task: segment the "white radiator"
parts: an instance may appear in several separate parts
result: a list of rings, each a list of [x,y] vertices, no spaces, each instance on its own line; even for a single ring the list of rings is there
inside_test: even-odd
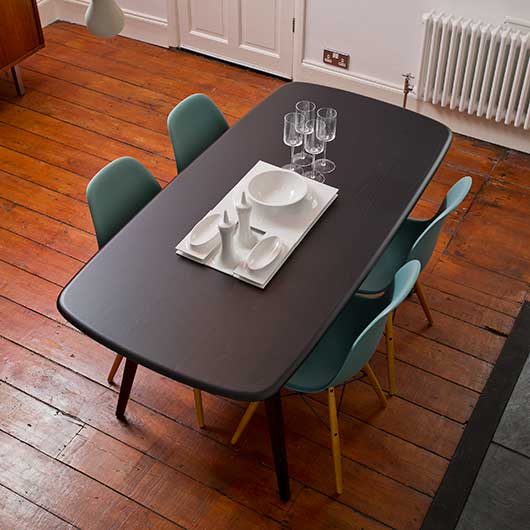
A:
[[[504,26],[496,26],[443,14],[431,13],[424,16],[424,35],[422,59],[417,91],[417,99],[489,119],[526,129],[530,129],[530,33]]]

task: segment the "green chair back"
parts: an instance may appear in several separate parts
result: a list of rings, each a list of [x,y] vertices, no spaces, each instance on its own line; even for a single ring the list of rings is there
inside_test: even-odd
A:
[[[428,262],[434,250],[444,221],[447,216],[460,205],[471,188],[472,182],[471,177],[467,176],[462,178],[454,184],[448,192],[440,208],[427,227],[416,241],[410,251],[408,256],[408,260],[418,260],[421,264],[422,269]]]
[[[408,294],[416,281],[420,271],[420,262],[412,261],[402,266],[395,275],[394,279],[383,293],[375,297],[369,297],[354,295],[342,310],[306,359],[297,369],[284,386],[289,389],[305,393],[319,392],[333,386],[342,384],[359,372],[372,356],[381,338],[388,314],[395,309]]]
[[[328,387],[339,385],[344,383],[361,370],[364,365],[370,360],[378,345],[384,330],[387,317],[406,297],[412,289],[417,279],[421,269],[419,261],[414,260],[408,262],[399,269],[395,275],[393,289],[393,293],[390,302],[366,327],[356,339],[338,372],[335,377],[328,385]]]
[[[95,229],[99,248],[101,248],[153,198],[159,193],[161,187],[151,173],[136,159],[129,157],[123,157],[113,161],[103,168],[92,178],[87,187],[86,194],[90,211]]]
[[[207,96],[203,94],[195,94],[188,97],[181,102],[170,112],[167,122],[169,134],[172,144],[177,167],[180,173],[226,131],[229,127],[222,113],[213,101]]]

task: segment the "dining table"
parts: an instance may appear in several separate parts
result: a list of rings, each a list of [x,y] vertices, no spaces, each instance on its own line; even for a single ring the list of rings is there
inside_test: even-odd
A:
[[[309,83],[290,82],[275,91],[229,129],[159,193],[85,265],[60,293],[57,306],[62,315],[81,331],[126,359],[116,415],[122,419],[138,364],[193,388],[242,401],[264,401],[279,495],[282,500],[290,499],[289,476],[280,390],[306,358],[356,290],[415,205],[447,152],[452,136],[450,129],[435,120],[394,105],[350,92]],[[338,111],[336,138],[328,145],[327,154],[336,164],[336,170],[326,175],[326,182],[339,189],[338,197],[302,241],[264,290],[175,254],[175,245],[220,201],[259,160],[280,166],[289,162],[289,149],[282,143],[283,117],[300,100],[312,100],[318,107],[332,107]]]

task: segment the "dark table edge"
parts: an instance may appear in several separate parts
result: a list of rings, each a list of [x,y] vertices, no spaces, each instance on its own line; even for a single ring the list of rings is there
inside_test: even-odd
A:
[[[422,530],[444,530],[456,527],[483,461],[515,386],[529,355],[530,345],[529,335],[530,331],[530,303],[524,302],[510,334],[506,341],[467,425],[461,439],[423,523]]]
[[[447,132],[447,138],[440,152],[434,160],[430,170],[425,177],[422,184],[405,209],[391,232],[374,255],[362,274],[360,281],[353,285],[335,311],[320,329],[316,330],[314,334],[304,349],[305,355],[299,363],[293,366],[288,377],[272,386],[261,389],[257,392],[243,392],[239,391],[231,392],[226,389],[220,388],[213,384],[209,384],[187,377],[176,378],[169,370],[126,349],[92,329],[68,311],[63,301],[63,296],[68,287],[92,260],[94,256],[78,271],[62,290],[57,300],[57,309],[63,317],[88,336],[111,350],[135,361],[139,364],[186,385],[203,390],[210,393],[244,401],[261,401],[274,396],[302,363],[308,354],[316,345],[325,331],[332,323],[346,304],[356,291],[375,263],[387,246],[400,226],[412,210],[443,160],[452,142],[453,134],[448,127],[428,117],[421,115],[425,119],[444,126]],[[267,99],[277,92],[290,89],[294,86],[301,85],[309,85],[313,83],[299,82],[292,82],[280,87],[270,94]],[[249,118],[260,103],[249,112],[231,128],[236,128],[241,121]],[[358,97],[380,101],[355,93]],[[187,170],[184,170],[177,178],[185,174]],[[344,92],[349,91],[328,87]],[[222,136],[214,144],[222,140]]]

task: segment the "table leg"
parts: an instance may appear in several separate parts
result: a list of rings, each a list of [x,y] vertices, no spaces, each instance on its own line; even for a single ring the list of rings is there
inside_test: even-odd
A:
[[[279,392],[265,401],[267,419],[276,475],[280,499],[287,502],[290,498],[290,490],[286,450],[284,436],[284,425],[282,412],[281,397]]]
[[[18,66],[15,66],[11,68],[11,72],[13,80],[18,96],[23,96],[25,93],[25,89],[23,84],[21,75]]]
[[[124,370],[116,412],[117,419],[124,419],[124,416],[131,390],[134,380],[138,364],[134,361],[127,358]]]

